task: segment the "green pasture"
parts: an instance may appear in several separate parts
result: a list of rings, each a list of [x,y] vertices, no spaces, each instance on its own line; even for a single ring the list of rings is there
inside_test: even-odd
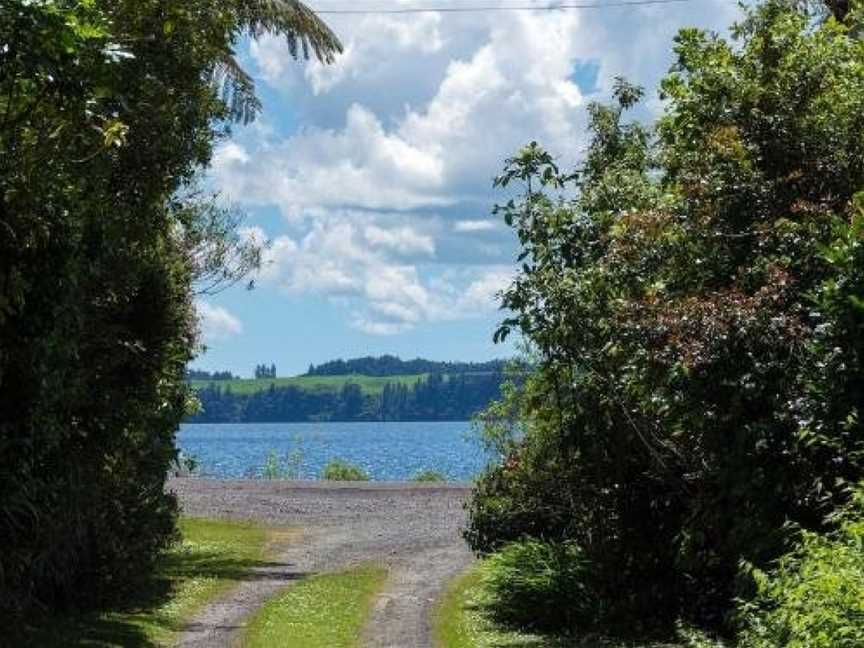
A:
[[[207,380],[195,380],[189,381],[193,388],[197,390],[210,386],[217,386],[223,390],[229,388],[234,394],[250,394],[268,390],[271,386],[280,387],[296,387],[311,391],[338,391],[347,383],[354,383],[359,385],[365,394],[381,394],[386,383],[401,384],[411,387],[420,380],[426,378],[427,374],[412,374],[414,375],[380,376],[348,375],[326,376],[319,376],[309,375],[290,377],[253,379],[239,379],[215,381]]]

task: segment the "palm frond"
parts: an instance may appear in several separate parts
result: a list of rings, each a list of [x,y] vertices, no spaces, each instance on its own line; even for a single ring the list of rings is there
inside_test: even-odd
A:
[[[210,71],[210,82],[228,109],[230,120],[247,124],[254,120],[261,108],[261,103],[257,96],[254,79],[240,66],[233,51],[229,49],[217,60]]]
[[[310,8],[297,0],[238,0],[237,9],[242,26],[255,38],[265,34],[284,35],[292,57],[297,58],[301,55],[308,60],[313,52],[317,59],[324,63],[332,63],[335,59],[335,55],[342,52],[342,46],[337,36]]]
[[[296,59],[302,57],[308,60],[313,54],[320,62],[329,64],[335,61],[335,55],[342,52],[342,46],[338,38],[322,20],[306,5],[296,0],[235,0],[232,8],[236,13],[238,27],[255,38],[268,34],[284,36],[292,57]],[[227,107],[230,120],[247,124],[255,119],[262,106],[256,95],[254,81],[238,63],[234,52],[229,48],[210,70],[211,81]]]

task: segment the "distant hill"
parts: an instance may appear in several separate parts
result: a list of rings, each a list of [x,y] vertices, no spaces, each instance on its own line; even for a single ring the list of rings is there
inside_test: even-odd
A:
[[[432,361],[420,358],[409,360],[401,360],[398,356],[384,355],[379,357],[370,356],[346,360],[338,359],[316,366],[311,364],[306,375],[317,376],[347,375],[356,374],[368,376],[393,376],[437,373],[446,374],[486,373],[502,371],[507,361],[503,360],[495,360],[477,363],[451,362]]]
[[[201,372],[189,372],[191,383],[204,409],[188,422],[270,422],[463,420],[469,418],[500,396],[506,362],[501,360],[482,363],[435,362],[421,359],[403,361],[393,356],[337,360],[310,369],[306,375],[287,378],[265,378],[249,379],[227,378],[224,372],[202,376]]]

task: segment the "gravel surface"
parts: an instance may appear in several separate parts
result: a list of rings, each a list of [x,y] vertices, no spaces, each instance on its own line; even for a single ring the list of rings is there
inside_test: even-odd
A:
[[[385,565],[391,570],[387,586],[376,601],[368,627],[364,630],[364,645],[368,648],[431,648],[430,613],[447,582],[466,569],[473,559],[460,534],[466,518],[462,504],[470,494],[470,486],[451,484],[358,483],[255,481],[221,481],[197,479],[172,479],[168,487],[177,493],[185,515],[254,520],[268,525],[301,528],[301,537],[274,549],[274,559],[192,620],[181,639],[180,646],[235,646],[246,617],[291,581],[309,574],[337,570],[367,561]]]

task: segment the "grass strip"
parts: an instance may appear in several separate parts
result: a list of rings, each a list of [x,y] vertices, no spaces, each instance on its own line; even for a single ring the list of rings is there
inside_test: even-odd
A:
[[[19,645],[52,647],[91,646],[138,648],[171,645],[188,619],[247,574],[249,570],[263,562],[270,535],[266,529],[258,525],[235,521],[183,518],[179,524],[183,539],[164,556],[153,579],[135,591],[135,595],[117,605],[115,610],[96,614],[43,618],[33,621],[18,629],[24,635],[15,642]]]
[[[387,570],[371,564],[343,572],[317,575],[287,587],[283,592],[266,603],[250,620],[242,645],[246,648],[351,648],[359,645],[361,631],[368,617],[376,595],[382,589],[387,577]]]

